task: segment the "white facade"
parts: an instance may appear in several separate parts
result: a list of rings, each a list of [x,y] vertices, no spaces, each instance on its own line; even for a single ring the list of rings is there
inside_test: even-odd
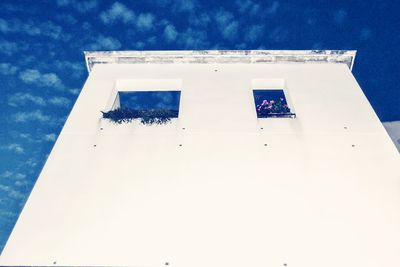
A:
[[[258,266],[333,267],[371,267],[400,266],[400,156],[349,69],[354,61],[355,52],[321,51],[187,51],[183,52],[122,52],[86,54],[90,74],[74,107],[23,210],[0,258],[0,265],[59,266],[137,266],[210,267]],[[116,125],[102,119],[100,111],[112,108],[118,90],[168,90],[181,90],[179,118],[165,126],[144,126],[136,123]],[[284,87],[289,103],[298,117],[257,119],[252,89]]]

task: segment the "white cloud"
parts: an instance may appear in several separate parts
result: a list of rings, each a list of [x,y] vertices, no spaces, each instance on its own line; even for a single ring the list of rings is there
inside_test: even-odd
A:
[[[26,105],[28,102],[33,103],[40,106],[45,106],[46,104],[45,100],[41,97],[32,95],[33,94],[27,93],[15,93],[8,98],[8,104],[11,106],[15,107],[23,105]]]
[[[134,46],[135,49],[143,49],[146,45],[146,43],[142,41],[138,41],[136,42],[135,42],[133,46]]]
[[[219,10],[219,11],[215,13],[215,20],[217,24],[218,28],[222,34],[222,36],[226,39],[231,41],[237,38],[238,33],[238,29],[239,23],[234,18],[233,14],[230,12],[223,10]]]
[[[347,16],[347,11],[343,10],[345,9],[340,9],[336,11],[335,10],[334,17],[334,22],[338,24],[341,24],[346,20]]]
[[[255,15],[260,9],[261,8],[259,4],[252,2],[254,1],[248,0],[238,0],[234,3],[238,6],[240,14],[241,13],[249,13],[247,14]]]
[[[131,24],[136,26],[139,31],[146,31],[154,28],[155,16],[150,13],[140,13],[137,17],[134,12],[134,11],[130,9],[125,5],[119,2],[114,2],[110,8],[100,13],[100,19],[104,24],[109,25],[116,24],[114,23],[121,22],[127,24]]]
[[[32,167],[30,168],[36,167],[38,163],[37,159],[33,158],[28,159],[26,162],[25,162],[27,166]]]
[[[17,135],[21,138],[26,139],[30,139],[31,138],[31,134],[25,133],[20,133]]]
[[[67,6],[69,5],[74,1],[70,0],[56,0],[57,4],[57,5],[62,6]]]
[[[207,35],[206,31],[193,30],[192,28],[188,28],[186,31],[181,33],[178,38],[178,44],[184,48],[185,49],[204,49],[208,47],[209,47],[209,43],[207,39]]]
[[[94,31],[94,27],[90,23],[86,21],[87,22],[83,22],[81,25],[81,29],[84,31],[89,31],[87,32],[91,31]]]
[[[17,43],[8,41],[6,40],[0,40],[0,53],[10,56],[12,55],[20,49],[19,45]]]
[[[96,0],[92,0],[84,1],[80,0],[80,1],[76,3],[76,8],[79,12],[84,13],[91,11],[96,9],[98,5],[98,2]]]
[[[270,32],[268,37],[274,41],[278,43],[285,41],[289,35],[289,33],[287,29],[281,26],[279,26],[275,28]]]
[[[27,181],[16,181],[14,184],[19,187],[27,187],[29,184],[29,182]]]
[[[79,12],[81,13],[85,13],[96,9],[98,5],[98,4],[97,0],[85,0],[87,1],[79,0],[57,0],[56,2],[58,6],[65,7],[69,6],[75,9]]]
[[[126,23],[133,22],[135,18],[135,14],[132,10],[128,8],[123,4],[119,2],[115,2],[110,8],[102,12],[101,11],[100,17],[101,21],[105,24],[112,24],[116,22],[122,22]]]
[[[70,75],[76,78],[78,78],[82,76],[85,70],[85,66],[84,66],[83,62],[77,62],[63,61],[59,61],[57,60],[52,63],[60,70],[63,71],[68,71]]]
[[[3,32],[4,33],[8,31],[9,29],[9,28],[8,24],[6,20],[0,18],[0,32]]]
[[[22,180],[26,178],[26,175],[21,173],[16,173],[14,174],[13,172],[6,170],[8,171],[6,171],[1,174],[0,173],[0,177],[5,178],[12,178],[18,180]]]
[[[62,89],[65,87],[64,85],[58,76],[54,73],[44,73],[44,74],[39,71],[35,69],[26,69],[20,73],[19,78],[24,82],[28,84],[34,84],[39,86],[52,87],[56,89]]]
[[[8,178],[12,176],[13,174],[14,173],[10,171],[7,171],[3,172],[1,175],[0,173],[0,177],[4,178]]]
[[[148,45],[155,45],[157,42],[157,36],[152,36],[148,38],[147,37],[146,41]]]
[[[66,39],[67,35],[62,35],[63,31],[61,27],[57,25],[50,21],[46,22],[36,23],[30,20],[22,21],[18,19],[14,19],[9,21],[3,20],[5,19],[0,19],[0,32],[5,34],[10,33],[21,33],[26,34],[32,36],[39,36],[39,35],[51,38],[57,40],[61,38]]]
[[[15,179],[20,180],[25,179],[27,175],[21,173],[17,173],[14,175]]]
[[[247,44],[245,43],[239,43],[235,45],[235,49],[244,50],[246,50],[247,46]]]
[[[11,144],[2,146],[1,148],[5,150],[11,151],[17,154],[21,154],[24,153],[24,148],[19,144],[13,143]]]
[[[49,37],[56,40],[61,39],[59,38],[64,37],[64,38],[62,39],[67,40],[70,38],[66,36],[68,35],[63,34],[63,29],[59,26],[51,22],[45,22],[40,25],[40,30],[42,35]]]
[[[9,186],[1,185],[0,186],[0,191],[6,192],[8,196],[15,199],[25,199],[25,195],[20,192],[16,190],[15,190]]]
[[[313,49],[311,50],[322,50],[324,46],[325,45],[321,42],[317,42],[313,44],[311,48]]]
[[[62,23],[66,23],[71,25],[75,25],[78,21],[78,19],[77,19],[73,16],[69,14],[57,14],[57,15],[56,19]]]
[[[47,141],[51,141],[51,142],[55,141],[57,136],[55,135],[57,134],[52,133],[50,134],[46,134],[43,138],[43,140]]]
[[[11,65],[13,64],[7,63],[0,63],[0,74],[7,75],[13,75],[17,72],[18,68],[18,67]]]
[[[276,14],[280,6],[279,1],[275,1],[271,4],[272,5],[265,10],[265,11],[267,15],[272,15]]]
[[[50,121],[51,117],[48,115],[43,114],[43,112],[39,110],[35,110],[37,111],[27,112],[19,112],[14,115],[14,118],[15,122],[22,122],[33,121],[46,122]]]
[[[18,214],[7,210],[0,210],[0,217],[4,218],[8,218],[12,220],[15,220],[18,216]]]
[[[35,83],[39,81],[42,75],[38,70],[30,69],[28,69],[20,73],[20,79],[26,83],[30,84],[31,83]]]
[[[163,32],[164,37],[168,42],[172,42],[176,40],[178,33],[173,25],[169,24],[164,28],[164,34]]]
[[[51,97],[48,101],[50,104],[60,107],[67,107],[69,106],[71,101],[67,98],[65,97],[61,97],[53,96],[55,97]]]
[[[195,0],[174,0],[172,6],[172,10],[176,12],[191,12],[195,11],[196,7],[199,6],[198,2]]]
[[[253,25],[246,31],[245,36],[246,41],[253,43],[258,40],[261,35],[263,34],[264,28],[262,25]]]
[[[9,197],[16,199],[20,199],[21,200],[25,199],[25,195],[22,193],[16,190],[11,189],[8,193]]]
[[[221,26],[225,26],[230,23],[233,19],[234,17],[232,13],[224,10],[219,10],[219,11],[215,13],[215,19],[217,23]]]
[[[81,89],[77,88],[74,88],[67,91],[70,91],[68,92],[74,95],[78,95],[80,93]]]
[[[383,124],[390,137],[391,137],[399,152],[400,152],[400,121],[395,121],[391,122],[384,122]]]
[[[190,15],[188,19],[190,24],[196,27],[207,27],[211,20],[210,16],[206,13],[196,14],[198,13],[194,13]]]
[[[238,32],[238,28],[239,24],[237,21],[233,21],[226,25],[226,26],[222,32],[223,37],[228,40],[232,40],[231,41],[237,38]]]
[[[37,140],[33,138],[31,134],[27,133],[17,133],[17,135],[16,136],[21,139],[25,139],[23,140],[30,143],[37,143],[41,141],[42,140]]]
[[[151,29],[155,26],[153,24],[155,19],[154,15],[153,15],[150,13],[141,13],[137,18],[136,25],[137,29],[141,31],[146,31]]]
[[[40,84],[45,85],[43,86],[58,88],[64,87],[61,80],[59,78],[55,73],[45,73],[47,74],[43,74],[41,78]]]
[[[371,38],[372,36],[372,32],[370,28],[362,28],[360,34],[360,39],[361,41],[365,41]]]
[[[88,46],[89,50],[115,50],[120,48],[121,47],[121,43],[116,39],[112,37],[101,35],[97,37],[93,43]]]

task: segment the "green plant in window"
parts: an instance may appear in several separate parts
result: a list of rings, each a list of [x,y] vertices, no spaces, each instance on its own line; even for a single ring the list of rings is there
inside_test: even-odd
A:
[[[141,123],[145,125],[160,124],[164,124],[168,122],[173,118],[178,118],[178,110],[160,109],[136,110],[128,108],[118,108],[113,110],[106,112],[101,111],[104,119],[107,119],[113,122],[118,124],[131,122],[136,119],[139,119]]]

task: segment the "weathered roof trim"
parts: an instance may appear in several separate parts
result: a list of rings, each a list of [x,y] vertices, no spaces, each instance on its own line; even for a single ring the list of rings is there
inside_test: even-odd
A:
[[[251,64],[264,63],[336,63],[346,64],[352,71],[356,54],[356,50],[184,50],[180,51],[84,51],[88,71],[90,72],[95,64],[141,64],[150,63],[161,64],[184,63],[195,63],[199,64],[212,63],[247,63]]]

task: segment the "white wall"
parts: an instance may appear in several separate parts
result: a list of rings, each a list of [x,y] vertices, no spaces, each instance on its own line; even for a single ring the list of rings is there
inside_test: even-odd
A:
[[[348,68],[343,64],[163,64],[109,64],[95,65],[82,91],[0,258],[0,265],[161,266],[168,262],[173,266],[281,266],[312,267],[363,266],[400,266],[400,230],[400,161],[398,153]],[[180,118],[167,126],[115,125],[101,119],[100,110],[105,110],[112,101],[118,81],[163,79],[179,81],[181,91]],[[297,114],[297,119],[256,119],[251,86],[260,79],[284,80],[288,96]]]

